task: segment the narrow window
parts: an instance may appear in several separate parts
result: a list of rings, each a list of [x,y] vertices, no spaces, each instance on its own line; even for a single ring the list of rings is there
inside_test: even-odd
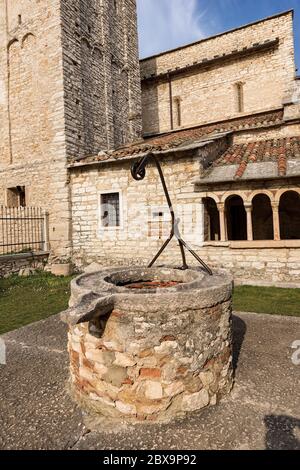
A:
[[[20,13],[18,16],[18,25],[21,25],[22,23],[22,17]]]
[[[113,6],[115,10],[115,11],[118,15],[119,11],[119,4],[118,0],[113,0]]]
[[[181,127],[182,123],[181,114],[181,98],[179,97],[175,97],[174,100],[174,111],[175,117],[174,115],[176,127]]]
[[[101,195],[101,226],[106,228],[111,227],[120,227],[120,193],[106,193]]]
[[[26,205],[26,201],[25,186],[16,186],[18,187],[8,188],[7,191],[7,207],[13,208],[14,207],[25,207]]]
[[[244,111],[244,84],[241,82],[240,82],[236,84],[237,102],[237,109],[239,113],[245,112]]]

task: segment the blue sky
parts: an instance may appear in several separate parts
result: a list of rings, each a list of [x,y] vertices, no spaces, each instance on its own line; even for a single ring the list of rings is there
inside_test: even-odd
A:
[[[300,76],[300,0],[137,0],[138,8],[140,48],[140,56],[144,57],[213,35],[278,13],[290,9],[295,9],[295,32],[296,60]]]

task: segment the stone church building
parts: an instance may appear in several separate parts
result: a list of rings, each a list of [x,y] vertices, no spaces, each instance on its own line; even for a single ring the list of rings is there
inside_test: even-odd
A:
[[[50,259],[71,259],[79,269],[94,261],[107,265],[145,264],[150,261],[170,233],[170,217],[156,167],[148,165],[144,181],[133,180],[130,170],[132,163],[151,152],[159,159],[180,225],[181,235],[208,265],[230,269],[238,281],[279,283],[300,281],[300,81],[296,74],[294,56],[293,11],[287,12],[139,61],[135,0],[0,0],[0,203],[10,207],[20,205],[37,206],[49,210]],[[162,255],[160,263],[180,264],[176,241]]]

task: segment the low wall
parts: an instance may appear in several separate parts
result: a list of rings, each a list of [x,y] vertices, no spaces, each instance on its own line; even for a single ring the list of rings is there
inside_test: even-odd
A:
[[[237,283],[242,283],[256,281],[258,285],[265,283],[272,285],[283,283],[300,283],[300,247],[294,247],[282,246],[266,248],[254,247],[250,248],[246,247],[235,248],[233,243],[233,247],[223,246],[206,246],[197,252],[213,267],[219,267],[229,270]]]
[[[45,252],[40,252],[38,253],[26,253],[11,255],[0,256],[0,278],[19,273],[21,269],[27,268],[31,268],[37,270],[43,270],[46,263],[48,259],[49,253]]]
[[[248,244],[239,242],[226,243],[200,247],[192,246],[200,257],[212,268],[220,268],[228,270],[233,276],[236,283],[252,283],[274,285],[279,285],[285,283],[292,284],[300,284],[300,248],[299,241],[281,242],[271,242],[263,242],[270,245],[262,247],[259,243]],[[138,243],[133,250],[124,243],[122,257],[117,250],[104,250],[100,251],[92,249],[87,251],[83,248],[74,251],[73,263],[80,269],[94,261],[104,266],[121,265],[147,265],[163,242],[139,249]],[[173,241],[156,263],[158,264],[180,265],[181,259],[178,247]],[[187,255],[188,264],[195,265],[195,261],[191,256]]]

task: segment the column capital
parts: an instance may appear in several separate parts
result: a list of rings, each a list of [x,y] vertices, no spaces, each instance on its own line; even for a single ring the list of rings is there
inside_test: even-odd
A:
[[[253,206],[251,202],[244,202],[244,207],[247,212],[252,212],[253,208]]]
[[[217,207],[219,211],[225,211],[225,203],[221,202],[220,202],[218,204],[217,202]]]
[[[279,201],[277,202],[271,202],[271,205],[273,209],[279,209],[279,203],[280,205]]]

